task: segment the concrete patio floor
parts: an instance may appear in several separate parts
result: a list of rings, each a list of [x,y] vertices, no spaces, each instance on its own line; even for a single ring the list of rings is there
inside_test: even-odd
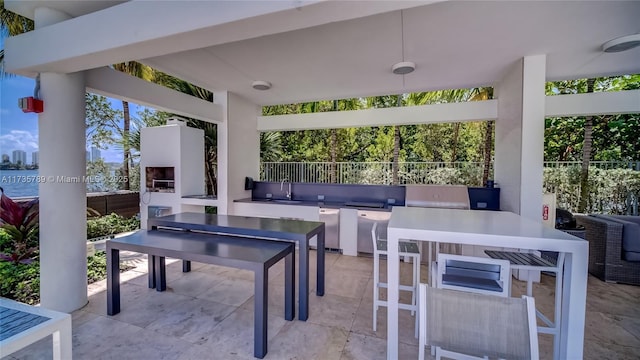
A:
[[[129,260],[138,267],[123,274],[121,290],[122,312],[115,316],[106,316],[106,280],[89,286],[89,304],[73,313],[73,351],[76,359],[253,359],[253,273],[216,266],[193,263],[192,273],[182,273],[180,261],[169,264],[167,291],[162,294],[147,288],[146,260],[133,257]],[[311,279],[310,316],[307,322],[284,320],[282,263],[270,270],[269,304],[269,338],[267,359],[384,359],[386,348],[386,308],[379,309],[377,333],[372,331],[372,258],[354,257],[326,253],[326,292],[324,297],[315,296],[315,278]],[[606,283],[590,276],[588,282],[587,310],[584,359],[640,359],[640,287]],[[400,359],[417,359],[418,346],[413,334],[413,320],[408,311],[400,311]],[[543,274],[541,284],[535,284],[534,291],[537,307],[548,315],[553,303],[554,278]],[[51,359],[51,336],[13,355],[9,359]],[[551,359],[552,336],[540,335],[541,359]],[[411,274],[410,264],[402,263],[401,275],[405,282],[409,282]],[[513,279],[514,297],[524,292],[525,283]],[[427,278],[427,267],[423,265],[421,276],[424,283]],[[311,256],[311,266],[315,275],[315,256]],[[381,261],[381,271],[386,271],[385,262]],[[409,298],[403,294],[401,299],[406,302]]]

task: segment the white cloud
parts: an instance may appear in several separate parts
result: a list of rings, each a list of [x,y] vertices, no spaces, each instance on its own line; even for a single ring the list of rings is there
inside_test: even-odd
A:
[[[10,114],[10,110],[6,108],[0,108],[0,115],[1,115],[5,116]]]
[[[8,154],[10,155],[13,150],[25,150],[28,154],[34,151],[38,151],[38,136],[28,131],[20,130],[12,130],[7,134],[0,136],[0,148],[3,154]]]

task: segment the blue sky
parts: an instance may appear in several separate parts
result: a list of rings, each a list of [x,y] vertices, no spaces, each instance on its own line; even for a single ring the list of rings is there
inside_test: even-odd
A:
[[[17,76],[9,76],[5,74],[0,80],[0,154],[8,154],[10,157],[13,150],[23,150],[27,152],[27,161],[31,163],[31,153],[38,150],[38,118],[36,114],[32,113],[23,113],[18,106],[18,99],[22,97],[33,96],[33,91],[35,83],[33,79]],[[101,155],[106,162],[122,162],[122,151],[111,147],[106,150],[101,150]],[[113,99],[109,99],[113,108],[122,110],[122,105],[121,101]],[[138,110],[142,108],[134,104],[130,104],[131,117],[135,117]]]

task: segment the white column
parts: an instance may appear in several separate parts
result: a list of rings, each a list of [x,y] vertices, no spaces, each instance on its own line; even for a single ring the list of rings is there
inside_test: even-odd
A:
[[[40,289],[42,306],[59,311],[70,312],[84,306],[87,302],[86,220],[86,190],[83,178],[86,174],[85,141],[85,82],[83,73],[65,74],[41,73],[41,97],[44,102],[44,112],[38,115],[40,160],[39,175],[47,180],[39,185],[40,211]],[[36,27],[43,27],[70,18],[65,13],[46,8],[37,8],[35,14]]]
[[[251,197],[251,191],[244,189],[244,180],[247,176],[259,180],[259,166],[260,148],[259,133],[257,129],[257,117],[261,115],[259,106],[235,94],[228,92],[215,92],[213,102],[223,107],[223,121],[218,124],[217,134],[218,138],[218,183],[218,214],[233,214],[233,201],[237,199]]]
[[[526,56],[516,63],[502,79],[496,87],[495,93],[498,100],[498,113],[495,132],[495,179],[501,189],[501,208],[521,215],[541,222],[543,170],[545,94],[546,55]]]

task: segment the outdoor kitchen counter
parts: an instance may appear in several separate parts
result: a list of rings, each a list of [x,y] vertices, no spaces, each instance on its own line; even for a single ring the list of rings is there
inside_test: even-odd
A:
[[[350,201],[328,202],[324,202],[301,200],[273,199],[257,199],[246,198],[234,200],[234,202],[249,203],[259,204],[276,205],[314,206],[314,207],[338,209],[343,208],[362,210],[375,210],[379,211],[390,212],[394,205],[386,204],[382,202],[377,203],[375,202],[358,202]]]

